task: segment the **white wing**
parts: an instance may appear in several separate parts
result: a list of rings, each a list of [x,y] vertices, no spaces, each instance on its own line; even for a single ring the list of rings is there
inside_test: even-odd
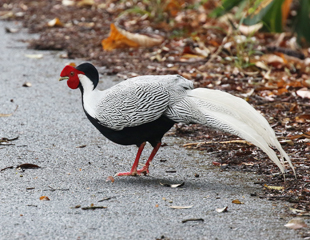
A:
[[[186,96],[186,90],[191,89],[192,87],[192,82],[177,75],[167,75],[165,76],[145,76],[133,78],[125,81],[103,92],[96,108],[96,117],[100,122],[103,125],[115,130],[120,130],[126,127],[132,127],[141,125],[155,120],[162,116],[168,107]]]

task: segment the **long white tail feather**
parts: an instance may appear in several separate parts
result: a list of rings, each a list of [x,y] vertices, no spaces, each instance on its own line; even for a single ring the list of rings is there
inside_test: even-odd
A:
[[[265,118],[260,114],[244,100],[222,91],[216,90],[212,90],[204,88],[198,88],[187,92],[188,95],[201,100],[204,107],[217,112],[222,112],[232,116],[246,123],[250,126],[254,128],[258,132],[265,135],[267,143],[273,146],[277,145],[277,141],[275,137],[275,133]]]
[[[193,90],[189,90],[187,96],[195,103],[197,108],[205,115],[205,122],[199,122],[205,125],[225,131],[236,135],[252,143],[262,149],[280,169],[283,174],[284,172],[284,163],[283,159],[286,159],[296,176],[295,170],[291,162],[290,158],[284,150],[278,141],[273,130],[266,119],[260,114],[249,104],[244,100],[227,93],[217,90],[211,90],[203,88],[198,88]],[[281,156],[281,162],[275,152],[270,146],[275,147],[279,152]]]

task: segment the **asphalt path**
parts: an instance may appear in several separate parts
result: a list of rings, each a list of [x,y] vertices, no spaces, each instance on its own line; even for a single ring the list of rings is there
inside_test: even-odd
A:
[[[0,73],[0,114],[14,113],[7,117],[0,116],[0,138],[19,138],[8,145],[0,145],[0,169],[4,169],[0,174],[0,239],[236,239],[300,239],[297,231],[283,227],[292,217],[287,214],[288,203],[277,201],[269,201],[258,197],[262,190],[260,185],[253,184],[261,177],[252,174],[236,172],[220,172],[218,167],[212,166],[213,157],[203,152],[185,150],[182,146],[185,140],[166,135],[163,141],[168,145],[160,149],[150,169],[150,176],[134,177],[117,177],[114,182],[105,180],[117,172],[130,170],[137,150],[136,146],[123,146],[112,143],[100,134],[88,121],[82,109],[80,91],[67,88],[66,82],[57,82],[62,69],[69,60],[59,58],[60,52],[36,51],[27,49],[25,43],[18,41],[29,37],[24,30],[18,33],[5,34],[4,27],[15,27],[14,23],[0,22]],[[116,77],[101,76],[100,88],[103,89],[115,83]],[[20,169],[15,166],[26,163],[37,164],[38,169]],[[183,183],[184,187],[176,188],[163,186],[159,183]],[[148,144],[142,157],[145,161],[152,148]],[[187,209],[174,209],[170,206],[191,206]],[[219,213],[215,209],[227,207],[228,212]],[[231,203],[236,199],[240,200],[242,204]],[[181,222],[187,219],[196,219],[197,221]],[[23,86],[25,82],[31,83],[30,87]],[[49,201],[39,199],[44,196],[48,197]],[[92,206],[106,208],[87,209]],[[33,54],[43,54],[41,59]],[[77,64],[83,60],[74,60]]]

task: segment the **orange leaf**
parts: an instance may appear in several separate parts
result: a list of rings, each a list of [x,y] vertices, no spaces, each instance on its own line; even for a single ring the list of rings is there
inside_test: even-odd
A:
[[[46,196],[42,196],[41,195],[40,200],[45,201],[49,201],[50,199]]]
[[[76,64],[73,62],[71,62],[66,65],[69,65],[73,67],[76,67]]]
[[[119,48],[128,48],[133,47],[131,48],[144,47],[149,47],[153,46],[158,45],[163,41],[163,37],[153,38],[139,34],[134,34],[126,31],[117,27],[113,24],[111,24],[110,27],[111,29],[109,37],[103,40],[102,40],[101,44],[102,44],[104,50],[109,51]]]
[[[277,91],[277,95],[281,95],[282,94],[288,92],[288,91],[284,86],[283,88],[279,88]]]
[[[237,199],[233,200],[232,199],[232,203],[237,204],[245,204]]]
[[[287,18],[290,10],[290,5],[291,7],[292,0],[285,0],[282,4],[281,11],[282,9],[282,26],[284,27],[286,23]]]
[[[166,7],[165,6],[165,11],[168,11],[172,17],[176,17],[178,13],[181,9],[183,4],[184,4],[185,1],[183,0],[170,0]]]
[[[47,25],[50,27],[63,27],[63,23],[61,22],[59,18],[56,17],[56,18],[48,22]]]

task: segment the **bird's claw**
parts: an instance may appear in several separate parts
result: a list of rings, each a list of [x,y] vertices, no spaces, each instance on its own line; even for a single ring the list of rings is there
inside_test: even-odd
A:
[[[149,172],[148,168],[144,167],[141,169],[137,170],[137,172],[139,175],[144,174],[145,175],[149,174]]]
[[[144,167],[142,169],[134,170],[136,171],[125,172],[121,172],[117,173],[114,175],[115,177],[122,176],[139,176],[143,174],[144,175],[150,174],[149,173],[149,172],[148,168]]]

